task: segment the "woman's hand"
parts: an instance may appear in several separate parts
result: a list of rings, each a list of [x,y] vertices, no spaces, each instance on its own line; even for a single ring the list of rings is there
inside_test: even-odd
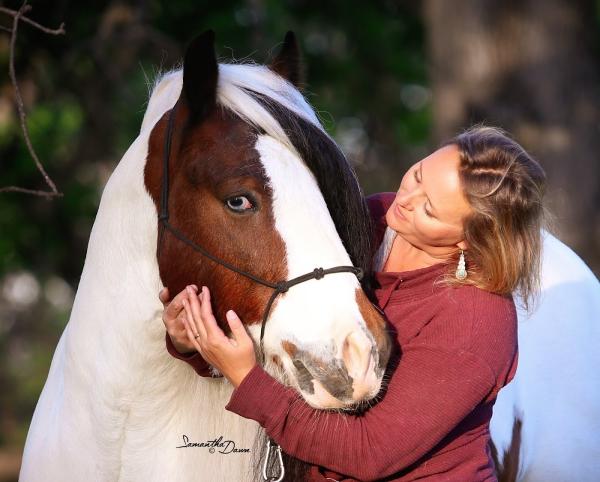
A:
[[[231,310],[226,313],[226,317],[232,332],[233,338],[227,337],[218,325],[212,311],[210,299],[210,293],[207,287],[203,287],[201,293],[197,295],[193,288],[187,286],[186,291],[188,296],[181,299],[186,315],[183,319],[187,334],[188,340],[207,362],[217,368],[236,388],[256,364],[256,360],[253,342],[238,316]]]
[[[196,347],[188,338],[185,326],[185,311],[183,308],[182,300],[188,297],[185,289],[175,296],[173,300],[169,301],[170,294],[168,288],[164,287],[159,293],[159,298],[162,303],[164,309],[162,319],[173,345],[178,352],[182,354],[188,353],[196,351]],[[190,285],[195,295],[197,291],[197,285]]]

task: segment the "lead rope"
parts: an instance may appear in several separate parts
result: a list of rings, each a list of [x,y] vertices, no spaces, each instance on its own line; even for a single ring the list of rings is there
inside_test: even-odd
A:
[[[353,273],[360,281],[363,277],[363,272],[361,268],[352,266],[339,266],[326,269],[319,267],[310,272],[292,279],[275,283],[264,280],[252,274],[242,270],[213,255],[200,246],[189,239],[180,231],[169,223],[168,201],[169,191],[168,187],[169,175],[169,162],[171,147],[171,140],[177,105],[176,103],[169,115],[165,139],[163,155],[163,176],[161,190],[161,211],[158,219],[161,226],[158,241],[157,257],[160,258],[164,229],[168,230],[178,239],[214,262],[228,269],[257,283],[270,288],[274,290],[267,303],[263,316],[259,344],[260,344],[261,364],[264,368],[265,362],[265,353],[263,343],[266,322],[273,304],[278,296],[286,292],[293,286],[312,279],[319,280],[328,274],[339,273]],[[262,472],[264,481],[273,482],[280,482],[286,474],[281,453],[281,447],[267,436],[267,452]],[[270,476],[266,473],[270,457],[273,452],[277,456],[280,473],[278,477]]]

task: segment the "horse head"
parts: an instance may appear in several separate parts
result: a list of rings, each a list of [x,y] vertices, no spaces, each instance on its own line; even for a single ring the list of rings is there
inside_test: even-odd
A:
[[[298,89],[300,77],[299,50],[293,33],[288,33],[280,53],[269,66],[249,64],[218,64],[215,54],[213,33],[208,31],[193,40],[185,53],[180,93],[174,105],[163,106],[162,115],[151,131],[144,175],[145,184],[159,211],[166,137],[171,136],[167,153],[169,222],[194,243],[236,269],[273,284],[312,272],[316,268],[354,265],[369,273],[373,254],[369,214],[356,177],[341,151],[328,135]],[[268,316],[262,350],[266,369],[284,383],[295,387],[311,406],[319,408],[352,408],[378,394],[392,346],[383,316],[370,302],[354,273],[342,272],[303,281],[276,297]],[[260,324],[274,289],[247,278],[195,250],[166,230],[158,236],[158,260],[161,280],[174,294],[190,283],[211,287],[214,313],[223,331],[229,331],[224,314],[229,308],[236,311],[245,324],[259,351]]]

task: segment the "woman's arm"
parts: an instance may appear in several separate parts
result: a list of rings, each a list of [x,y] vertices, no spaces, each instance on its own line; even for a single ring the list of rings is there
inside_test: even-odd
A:
[[[403,345],[401,357],[391,373],[387,389],[379,402],[361,415],[342,414],[317,410],[308,405],[294,389],[282,385],[259,366],[253,368],[233,392],[226,409],[260,423],[283,450],[295,457],[362,480],[385,478],[406,468],[427,454],[482,402],[488,403],[494,399],[499,388],[510,381],[516,368],[517,354],[517,315],[512,300],[474,288],[468,287],[453,292],[452,302],[444,309],[442,317],[427,324],[417,336]],[[456,320],[462,320],[457,329],[439,330],[440,326],[457,326]]]
[[[388,388],[380,402],[361,415],[351,415],[313,409],[305,402],[296,391],[279,383],[258,365],[253,368],[234,391],[227,406],[227,410],[260,423],[271,438],[280,445],[285,452],[305,461],[363,480],[372,480],[386,477],[407,467],[427,453],[467,416],[494,389],[495,381],[491,368],[479,357],[464,350],[448,350],[443,347],[420,344],[409,345],[403,351],[401,360],[391,377]]]

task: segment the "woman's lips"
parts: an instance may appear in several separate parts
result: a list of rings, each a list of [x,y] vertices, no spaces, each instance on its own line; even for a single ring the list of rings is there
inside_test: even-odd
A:
[[[396,204],[395,207],[395,211],[396,215],[399,219],[406,220],[408,219],[402,214],[399,204]]]

